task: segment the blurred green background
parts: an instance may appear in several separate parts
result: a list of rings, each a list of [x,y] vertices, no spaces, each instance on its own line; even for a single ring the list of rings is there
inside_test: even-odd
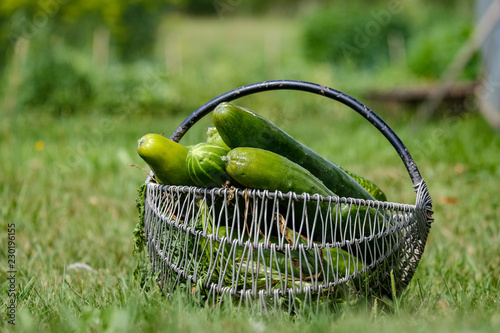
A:
[[[138,111],[160,111],[164,114],[186,113],[209,98],[229,89],[251,82],[282,78],[315,81],[359,95],[371,89],[390,89],[401,85],[418,86],[438,80],[471,33],[474,25],[474,7],[472,1],[356,1],[347,3],[339,1],[316,1],[210,0],[203,1],[185,0],[157,1],[150,0],[110,1],[104,5],[97,1],[27,0],[4,0],[0,6],[0,74],[3,79],[0,83],[3,112],[46,112],[58,115],[93,110],[100,112],[116,111],[126,103]],[[476,55],[459,75],[463,81],[475,81],[480,72],[479,61]]]
[[[439,85],[450,64],[470,37],[476,23],[475,3],[471,0],[355,1],[174,0],[166,1],[1,0],[0,9],[0,169],[2,237],[0,253],[4,254],[7,223],[16,224],[16,327],[8,326],[3,309],[0,330],[6,327],[19,331],[126,332],[172,330],[191,332],[251,331],[264,332],[345,331],[418,332],[497,331],[500,326],[500,257],[498,183],[500,176],[500,137],[480,114],[473,88],[483,75],[480,57],[474,53],[456,77],[461,85],[470,88],[456,98],[446,98],[429,119],[419,114],[427,93]],[[435,218],[426,249],[412,283],[396,302],[387,299],[374,303],[345,304],[342,312],[307,318],[255,317],[247,313],[195,307],[164,297],[153,282],[145,290],[132,277],[140,258],[133,254],[132,233],[138,218],[135,205],[136,191],[146,178],[145,173],[131,164],[147,167],[136,153],[136,142],[144,133],[170,133],[196,108],[224,92],[246,84],[273,79],[291,79],[311,81],[340,90],[367,104],[389,124],[407,146],[426,181],[434,202]],[[243,98],[237,102],[269,118],[287,132],[331,160],[377,183],[393,202],[413,204],[416,198],[404,165],[388,141],[366,121],[338,103],[307,93],[276,91]],[[206,127],[211,125],[210,116],[192,128],[180,143],[191,144],[205,140]],[[373,97],[379,93],[405,92],[403,99]],[[7,291],[7,271],[1,268],[0,288]],[[10,299],[2,294],[2,308]]]

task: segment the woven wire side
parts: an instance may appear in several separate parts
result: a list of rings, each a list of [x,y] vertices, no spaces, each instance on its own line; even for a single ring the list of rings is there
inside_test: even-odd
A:
[[[423,254],[432,222],[434,222],[432,206],[432,201],[426,184],[424,180],[422,180],[414,186],[416,194],[416,207],[415,211],[414,222],[409,230],[411,236],[407,238],[404,248],[405,252],[401,252],[401,257],[400,266],[398,270],[399,275],[397,280],[399,283],[399,289],[404,289],[410,282]]]
[[[317,309],[321,305],[334,305],[340,300],[355,295],[390,294],[394,285],[398,292],[407,285],[418,263],[425,243],[420,232],[421,228],[417,206],[385,202],[313,195],[236,189],[208,189],[180,186],[165,186],[148,183],[145,199],[145,229],[148,251],[154,272],[159,274],[158,283],[167,294],[182,286],[194,297],[213,304],[226,303],[255,306],[261,309],[283,307],[291,311],[303,311],[307,308]],[[391,285],[391,274],[395,283]]]

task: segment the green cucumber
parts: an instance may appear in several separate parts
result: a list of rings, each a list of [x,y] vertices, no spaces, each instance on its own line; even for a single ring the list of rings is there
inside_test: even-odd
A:
[[[216,127],[209,127],[207,131],[207,142],[217,144],[227,148],[230,149],[228,145],[224,142],[217,130]]]
[[[327,188],[321,181],[305,168],[278,154],[258,148],[240,147],[231,150],[226,157],[226,172],[241,185],[251,188],[273,191],[277,190],[284,193],[293,192],[297,194],[307,193],[311,195],[318,194],[324,197],[337,196],[334,192]],[[326,224],[316,223],[313,230],[301,230],[305,237],[310,232],[313,241],[339,242],[369,237],[372,231],[383,225],[384,214],[375,209],[362,206],[343,204],[338,216],[333,205],[331,214],[335,214],[337,222],[335,226]],[[346,245],[345,250],[349,247],[351,252],[358,255],[366,265],[382,255],[383,242],[388,242],[389,236],[371,240],[365,240],[357,245]],[[302,204],[294,204],[294,217],[288,216],[287,226],[295,230],[300,230],[301,217],[306,213],[310,220],[315,216],[318,203],[313,200],[306,204],[305,211]],[[329,202],[321,202],[320,205],[324,215],[329,209]],[[355,221],[355,225],[347,225],[346,221],[354,222],[354,216],[358,216],[359,220]],[[378,225],[374,222],[378,218]],[[368,223],[367,219],[373,222]],[[305,225],[308,228],[313,226]]]
[[[342,278],[353,274],[362,270],[363,266],[362,262],[354,256],[346,251],[335,247],[326,247],[319,250],[321,258],[321,264],[324,268],[322,275],[318,277],[323,280],[329,280],[330,282],[334,281],[337,277]],[[299,237],[296,231],[294,236],[294,233],[291,229],[287,227],[280,234],[285,234],[285,239],[293,246],[292,239],[296,239],[299,244],[308,245],[308,240],[304,237]],[[318,258],[315,258],[314,251],[305,251],[305,256],[311,266]],[[300,261],[300,253],[296,250],[291,252],[292,256],[298,261]],[[323,245],[319,242],[312,242],[318,245]],[[307,275],[307,271],[303,270]],[[279,243],[276,240],[275,243]]]
[[[258,148],[240,147],[231,150],[226,157],[226,170],[229,175],[244,187],[263,190],[274,191],[280,191],[283,193],[293,192],[297,194],[307,193],[311,195],[316,194],[323,196],[336,196],[333,192],[326,187],[323,183],[304,168],[284,157],[278,154]],[[303,211],[303,204],[296,204],[294,212],[297,220],[300,221]],[[314,216],[316,208],[316,204],[312,202],[306,206],[308,216]],[[279,228],[275,231],[274,229],[278,224],[273,222],[270,226],[274,233],[279,232]],[[321,235],[321,228],[317,228],[314,232],[319,238]],[[286,224],[291,225],[295,223],[290,217]],[[286,207],[283,207],[282,212],[286,214]],[[276,221],[274,216],[269,221]]]
[[[180,144],[158,134],[147,134],[138,140],[137,152],[140,156],[149,166],[153,172],[155,178],[160,184],[177,185],[195,185],[188,173],[186,159],[188,149]]]
[[[376,200],[383,201],[387,201],[387,198],[385,194],[376,184],[369,180],[350,171],[344,168],[340,167],[340,168],[348,174],[356,181],[368,191]]]
[[[357,182],[337,165],[296,140],[271,122],[254,112],[232,104],[224,102],[218,105],[213,112],[213,122],[223,140],[230,148],[243,147],[251,147],[265,149],[281,155],[302,166],[323,182],[328,188],[339,196],[375,200],[373,196]]]
[[[199,186],[208,188],[213,187],[222,187],[226,182],[231,180],[225,169],[225,162],[220,158],[229,152],[228,148],[212,143],[205,142],[196,144],[188,151],[186,158],[188,173],[194,183]]]
[[[324,196],[335,196],[335,193],[330,190],[317,178],[304,168],[284,157],[278,154],[263,149],[243,147],[231,149],[226,157],[226,170],[228,174],[240,184],[249,188],[266,189],[270,191],[274,191],[278,190],[284,193],[292,191],[298,194],[306,193],[313,194],[318,194]]]

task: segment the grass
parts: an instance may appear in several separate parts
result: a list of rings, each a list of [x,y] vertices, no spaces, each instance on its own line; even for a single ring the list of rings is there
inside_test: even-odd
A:
[[[146,175],[129,163],[146,167],[135,152],[136,139],[149,132],[170,134],[192,107],[241,84],[281,77],[305,79],[340,88],[322,69],[307,73],[314,65],[302,63],[299,56],[282,57],[280,71],[265,77],[244,77],[246,71],[235,65],[246,58],[244,49],[223,47],[220,41],[218,52],[213,45],[211,62],[219,56],[229,61],[224,65],[194,67],[201,56],[188,48],[196,43],[184,45],[183,75],[172,73],[172,77],[182,77],[175,86],[178,96],[187,99],[178,115],[168,115],[160,110],[136,113],[123,108],[110,113],[91,112],[59,117],[31,110],[3,114],[0,126],[0,165],[2,240],[7,238],[7,223],[15,223],[17,308],[15,328],[8,325],[2,311],[1,330],[25,332],[38,331],[113,332],[170,330],[186,332],[231,332],[236,331],[279,332],[330,331],[347,332],[366,330],[392,332],[438,331],[443,332],[471,331],[496,332],[500,327],[500,243],[498,189],[500,136],[492,131],[479,114],[474,112],[462,117],[438,117],[417,128],[408,114],[395,114],[376,109],[401,138],[413,155],[434,200],[435,219],[423,258],[410,285],[395,303],[384,299],[375,304],[363,302],[348,304],[339,312],[289,318],[279,313],[261,317],[245,310],[199,308],[186,302],[181,293],[170,298],[163,297],[154,283],[143,291],[132,277],[139,258],[133,255],[132,232],[137,219],[135,204],[136,192]],[[415,198],[408,175],[396,152],[365,120],[345,108],[318,97],[287,92],[274,92],[260,96],[243,98],[239,103],[265,115],[287,131],[322,154],[348,168],[373,180],[383,188],[392,202],[414,203]],[[209,119],[194,126],[181,143],[189,144],[201,141]],[[206,33],[223,34],[225,42],[233,32],[221,26],[224,22],[209,22]],[[199,96],[188,88],[190,81],[198,89],[204,83],[217,82]],[[283,50],[294,46],[294,38],[283,30]],[[255,73],[264,63],[264,58],[249,57]],[[0,272],[0,289],[8,290],[6,268]],[[193,24],[188,36],[193,36],[200,27]],[[9,299],[2,291],[2,309]],[[256,33],[253,46],[263,42]],[[6,253],[7,245],[3,240],[1,253]],[[235,37],[234,42],[244,44],[243,40]],[[232,76],[228,74],[230,68],[236,68]],[[239,50],[239,56],[227,50]]]
[[[433,196],[436,221],[432,228],[427,248],[413,281],[397,303],[379,303],[377,309],[367,304],[351,305],[340,314],[320,315],[311,318],[255,317],[245,311],[201,309],[188,305],[180,296],[169,302],[154,285],[149,291],[142,291],[131,275],[139,258],[132,255],[132,231],[137,218],[134,201],[137,188],[145,179],[143,172],[127,165],[135,163],[145,166],[135,154],[135,140],[147,131],[170,133],[183,117],[173,118],[160,125],[156,116],[130,116],[125,124],[119,115],[109,117],[109,126],[105,128],[99,114],[66,118],[8,116],[2,127],[0,153],[4,158],[1,167],[2,201],[4,205],[0,212],[3,222],[16,224],[16,280],[19,296],[16,329],[23,332],[42,329],[49,331],[131,331],[171,327],[183,331],[229,331],[249,329],[253,326],[268,331],[325,329],[332,326],[341,331],[369,328],[386,331],[396,331],[404,328],[409,331],[432,330],[455,331],[465,329],[489,332],[500,325],[499,299],[500,293],[500,246],[497,220],[499,208],[496,198],[498,173],[496,152],[500,146],[500,137],[489,129],[477,113],[457,120],[441,119],[428,124],[415,132],[410,122],[395,118],[387,120],[412,151],[418,151],[422,142],[439,131],[445,132],[417,158],[417,162]],[[409,179],[395,152],[374,134],[372,143],[366,143],[371,130],[355,117],[335,114],[342,126],[323,126],[317,117],[289,130],[320,152],[376,180],[395,202],[413,203],[414,197]],[[186,144],[197,141],[205,129],[201,124],[194,127],[192,138],[186,138]],[[70,268],[73,263],[84,263],[91,268]],[[2,290],[6,289],[6,272],[2,271]]]

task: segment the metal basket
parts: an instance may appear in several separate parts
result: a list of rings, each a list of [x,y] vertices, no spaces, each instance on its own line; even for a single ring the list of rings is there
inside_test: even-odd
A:
[[[189,297],[215,305],[222,304],[257,306],[261,311],[272,308],[296,312],[338,305],[353,297],[392,295],[401,291],[409,284],[423,253],[433,214],[430,197],[427,187],[407,149],[391,128],[370,109],[346,94],[321,85],[300,81],[281,80],[256,83],[227,92],[202,106],[191,114],[172,134],[171,139],[178,142],[191,126],[221,103],[259,92],[280,89],[297,90],[318,94],[345,104],[363,116],[387,138],[399,154],[409,173],[416,195],[416,204],[407,204],[305,194],[273,192],[255,189],[239,189],[231,187],[207,189],[194,187],[158,185],[148,180],[144,200],[144,223],[148,254],[159,284],[166,294],[183,287]]]

